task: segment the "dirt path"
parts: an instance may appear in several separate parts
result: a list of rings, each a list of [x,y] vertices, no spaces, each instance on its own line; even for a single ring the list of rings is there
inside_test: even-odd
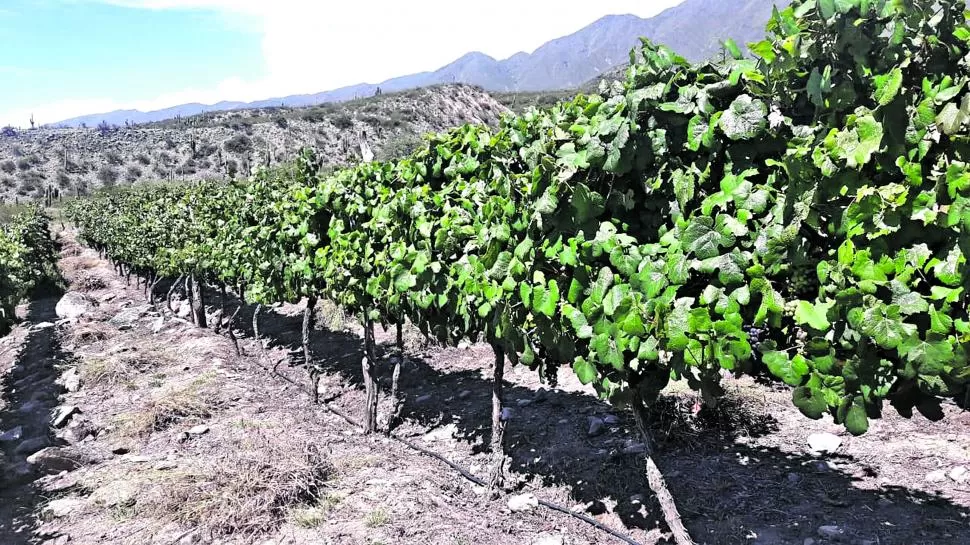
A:
[[[54,382],[59,376],[58,365],[64,362],[54,324],[56,320],[55,307],[58,299],[54,297],[34,301],[27,307],[26,320],[4,343],[0,366],[5,371],[0,386],[0,397],[3,401],[0,411],[0,431],[7,431],[0,440],[4,461],[0,478],[3,486],[0,490],[0,543],[14,545],[32,542],[35,522],[31,514],[42,501],[41,493],[34,484],[35,471],[26,458],[35,452],[59,442],[52,432],[50,418],[64,388]]]
[[[252,307],[243,308],[236,323],[244,356],[236,357],[231,341],[145,303],[141,290],[118,279],[106,262],[66,238],[62,269],[88,307],[79,321],[42,329],[21,328],[2,343],[25,347],[4,366],[0,432],[21,424],[28,434],[62,442],[81,467],[16,488],[5,487],[0,510],[0,543],[153,544],[496,544],[575,545],[620,542],[573,518],[543,509],[511,512],[506,499],[493,501],[447,466],[382,436],[366,436],[311,401],[299,346],[302,306],[287,305],[265,311],[259,322],[263,342],[252,340]],[[694,538],[701,544],[790,545],[850,543],[856,545],[970,545],[970,487],[957,470],[970,466],[970,416],[946,405],[946,420],[931,423],[918,414],[911,420],[888,414],[863,438],[850,438],[829,421],[807,421],[792,408],[787,393],[744,381],[729,381],[730,396],[717,414],[694,411],[697,400],[690,392],[671,389],[653,425],[667,435],[660,461]],[[541,384],[533,371],[516,367],[507,377],[511,418],[507,432],[517,494],[531,493],[588,515],[646,545],[663,542],[658,510],[646,487],[640,450],[630,418],[600,401],[565,369],[555,385]],[[404,423],[395,432],[483,477],[487,464],[489,397],[488,347],[425,348],[411,335],[401,384],[405,396]],[[319,392],[338,409],[358,416],[363,405],[358,326],[331,308],[323,308],[313,340],[314,361],[325,370]],[[834,433],[841,444],[835,454],[817,456],[807,451],[810,433]],[[63,429],[50,430],[47,416],[56,404],[81,408]],[[54,368],[77,374],[80,388],[57,397]],[[32,324],[51,314],[53,301],[32,306]],[[31,469],[15,456],[7,459],[6,470]],[[388,349],[394,332],[383,332],[378,340]],[[19,510],[10,510],[10,498],[18,498]]]

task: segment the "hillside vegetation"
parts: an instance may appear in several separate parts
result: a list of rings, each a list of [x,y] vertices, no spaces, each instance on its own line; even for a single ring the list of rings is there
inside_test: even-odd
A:
[[[464,85],[445,85],[340,103],[301,108],[268,108],[215,113],[132,127],[69,129],[35,129],[0,136],[0,197],[7,201],[41,198],[49,187],[67,195],[86,194],[100,187],[124,185],[146,180],[190,180],[221,179],[238,174],[247,176],[255,165],[269,165],[293,159],[299,149],[308,145],[318,149],[325,164],[344,165],[361,159],[361,142],[365,142],[379,159],[405,155],[416,147],[424,133],[441,131],[463,123],[495,125],[506,108],[480,89]]]

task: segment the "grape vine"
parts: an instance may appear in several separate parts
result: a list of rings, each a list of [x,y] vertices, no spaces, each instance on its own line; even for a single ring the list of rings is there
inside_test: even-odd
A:
[[[811,419],[828,414],[854,434],[865,433],[888,399],[897,407],[968,396],[970,327],[966,289],[970,282],[970,132],[970,33],[963,0],[803,0],[772,15],[766,40],[750,45],[753,59],[731,46],[724,61],[693,66],[669,49],[646,40],[632,54],[625,83],[604,84],[599,93],[505,119],[496,130],[470,125],[429,137],[411,157],[326,173],[309,150],[290,168],[258,171],[251,180],[130,190],[81,201],[70,211],[85,239],[118,261],[152,274],[185,275],[238,287],[251,301],[273,302],[325,296],[363,318],[366,325],[409,322],[443,343],[482,339],[493,347],[498,384],[505,358],[544,372],[566,364],[613,403],[630,405],[639,416],[671,379],[685,379],[711,404],[717,403],[723,371],[766,375],[793,387],[793,403]],[[502,418],[493,410],[493,448],[501,450]]]
[[[57,248],[49,230],[49,218],[38,209],[31,208],[14,216],[11,220],[0,227],[0,335],[6,335],[16,321],[15,307],[35,290],[49,283],[56,282],[59,277],[56,267],[57,259]]]

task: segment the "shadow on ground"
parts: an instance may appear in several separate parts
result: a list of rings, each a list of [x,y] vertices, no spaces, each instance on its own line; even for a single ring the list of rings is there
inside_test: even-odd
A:
[[[808,537],[816,538],[820,526],[837,526],[844,531],[838,542],[887,545],[970,544],[970,519],[965,508],[939,495],[899,488],[864,490],[858,487],[864,476],[851,472],[852,458],[829,460],[832,464],[809,455],[749,445],[749,440],[776,431],[779,423],[753,400],[730,397],[717,411],[695,413],[678,397],[663,399],[652,423],[663,445],[656,457],[678,502],[686,524],[699,544],[802,545]],[[506,399],[514,414],[506,433],[513,471],[523,483],[568,489],[569,500],[609,523],[611,510],[626,527],[647,530],[663,528],[659,508],[646,485],[645,466],[630,415],[622,414],[589,394],[553,389],[537,390],[506,383]],[[492,357],[488,347],[474,347],[469,351],[445,350],[424,358],[408,356],[402,371],[401,387],[405,400],[403,433],[424,434],[430,429],[453,425],[456,439],[479,453],[488,442],[490,415],[490,382],[484,378]],[[352,388],[344,407],[360,415],[362,383],[360,338],[352,333],[315,330],[313,337],[314,366]],[[260,333],[268,343],[291,350],[290,368],[302,367],[301,315],[285,315],[263,308],[260,318]],[[589,417],[617,416],[619,420],[598,434],[589,435]],[[235,326],[251,338],[253,307],[244,305]],[[381,392],[389,390],[390,364],[381,357]],[[378,347],[383,356],[394,352],[389,342]],[[861,469],[872,485],[875,469]],[[385,333],[378,340],[394,337]]]
[[[64,390],[55,382],[59,375],[56,364],[65,360],[53,322],[57,320],[55,309],[58,296],[49,296],[33,301],[28,308],[27,320],[33,325],[29,330],[12,368],[0,384],[0,391],[7,404],[0,413],[0,430],[22,430],[18,439],[0,442],[6,461],[0,489],[0,543],[7,545],[34,543],[38,539],[33,534],[37,509],[44,500],[33,481],[39,476],[25,460],[29,455],[48,446],[59,444],[50,426],[51,410],[58,405],[58,397]]]

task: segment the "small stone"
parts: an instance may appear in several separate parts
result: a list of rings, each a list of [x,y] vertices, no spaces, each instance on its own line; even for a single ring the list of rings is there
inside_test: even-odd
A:
[[[109,320],[109,324],[121,328],[131,329],[131,327],[151,309],[147,306],[139,306],[137,307],[131,307],[123,310]]]
[[[165,460],[157,463],[152,468],[159,471],[161,471],[176,469],[178,465],[175,461],[169,460]]]
[[[151,458],[147,456],[135,455],[127,455],[126,460],[133,463],[146,463],[151,461]]]
[[[637,505],[642,504],[645,502],[646,498],[643,494],[636,494],[631,496],[630,497],[629,499],[632,504]]]
[[[113,447],[111,452],[116,455],[124,455],[129,453],[130,452],[130,448],[123,446],[116,446],[114,447]]]
[[[75,453],[67,449],[54,447],[48,447],[36,452],[28,457],[26,461],[37,468],[44,473],[53,474],[63,471],[71,471],[78,468],[82,465],[80,457]]]
[[[92,309],[92,302],[85,296],[78,292],[66,292],[55,306],[55,312],[58,318],[75,320]]]
[[[67,391],[73,393],[79,391],[80,387],[80,377],[76,368],[70,368],[60,377],[59,381]]]
[[[470,344],[466,342],[463,341],[458,343],[457,348],[460,350],[467,350],[470,348]]]
[[[895,504],[894,503],[893,501],[887,498],[882,497],[877,501],[877,505],[880,507],[889,507]]]
[[[801,475],[800,475],[796,473],[788,473],[787,478],[788,482],[794,484],[795,484],[799,483],[802,479]]]
[[[814,454],[828,454],[835,453],[842,444],[842,439],[832,433],[816,433],[808,436],[808,444],[810,451]]]
[[[622,454],[633,455],[641,455],[647,453],[647,446],[643,443],[633,443],[626,446],[622,449]]]
[[[424,435],[423,439],[427,442],[433,442],[435,441],[452,439],[458,432],[457,428],[455,424],[448,424],[443,426]]]
[[[530,405],[533,404],[533,400],[529,399],[519,399],[515,404],[519,407],[525,407]]]
[[[819,527],[817,531],[818,535],[823,539],[838,540],[842,539],[844,537],[844,533],[843,529],[838,526],[834,525],[825,525]]]
[[[502,410],[500,417],[502,421],[508,421],[512,419],[513,417],[513,413],[511,409],[505,406]]]
[[[956,466],[948,473],[948,477],[955,482],[960,483],[964,483],[970,480],[970,472],[966,467],[962,466]]]
[[[805,538],[804,542],[803,540],[803,545],[816,545],[816,540],[813,538]]]
[[[464,399],[468,398],[471,394],[471,390],[462,390],[458,395],[458,399]]]
[[[828,461],[818,461],[814,463],[814,469],[819,473],[825,473],[836,469],[835,465]]]
[[[857,539],[852,541],[852,545],[876,545],[879,543],[878,542],[874,540],[864,539]]]
[[[603,419],[604,423],[608,425],[617,425],[622,421],[618,416],[611,414],[607,414]]]
[[[424,403],[431,400],[432,399],[432,395],[428,394],[417,397],[415,400],[416,403]]]
[[[558,534],[546,533],[542,533],[533,541],[533,545],[564,545],[564,539],[562,535]]]
[[[197,436],[207,434],[210,430],[209,426],[202,425],[197,425],[188,430],[188,434]]]
[[[603,419],[596,417],[590,417],[589,420],[588,434],[591,438],[599,435],[603,433],[604,429],[604,423]]]
[[[937,470],[927,474],[925,478],[927,482],[933,483],[937,483],[945,481],[947,477],[947,472],[944,470]]]
[[[528,512],[538,507],[538,499],[531,493],[511,496],[508,501],[508,507],[513,512]]]
[[[546,401],[548,397],[548,390],[544,388],[540,388],[535,392],[534,397],[534,402],[539,403]]]
[[[32,326],[31,330],[38,331],[49,329],[55,327],[55,324],[51,322],[41,322]]]
[[[109,507],[131,505],[135,502],[135,497],[138,491],[137,486],[127,481],[114,481],[94,490],[89,498],[97,505]]]
[[[0,442],[10,442],[19,441],[23,434],[23,426],[17,426],[1,434],[0,435]]]
[[[24,440],[15,450],[15,454],[29,456],[41,450],[50,445],[50,441],[46,436],[42,436]]]
[[[80,409],[75,406],[67,405],[69,406],[62,406],[57,408],[51,418],[51,423],[53,427],[59,429],[65,426],[73,415],[80,413]]]
[[[83,506],[85,502],[78,498],[64,498],[50,501],[42,510],[57,518],[62,518],[69,515]]]
[[[164,318],[161,316],[154,320],[151,330],[153,334],[158,334],[163,328],[165,323]]]

